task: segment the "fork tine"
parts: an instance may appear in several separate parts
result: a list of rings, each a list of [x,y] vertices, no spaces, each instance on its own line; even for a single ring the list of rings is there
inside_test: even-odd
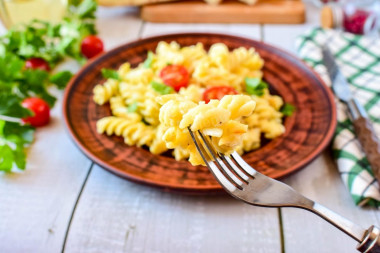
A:
[[[228,191],[232,192],[236,190],[237,188],[219,169],[213,161],[209,157],[206,151],[203,147],[198,141],[196,135],[190,130],[189,126],[188,128],[189,132],[197,149],[205,163],[212,172],[222,186],[224,186]]]
[[[222,160],[218,154],[219,152],[216,151],[213,146],[210,142],[208,138],[206,138],[198,129],[198,133],[201,138],[207,149],[210,153],[212,155],[213,159],[217,164],[223,171],[226,175],[228,177],[237,185],[239,189],[243,189],[241,187],[243,184],[243,182],[233,173],[231,171],[226,165]]]
[[[241,156],[240,156],[236,151],[231,154],[232,159],[235,161],[244,172],[252,176],[253,176],[258,172],[255,170],[243,160]]]
[[[224,155],[220,155],[219,153],[219,155],[221,158],[230,169],[235,172],[238,177],[246,183],[248,183],[249,177],[232,161],[230,157]]]

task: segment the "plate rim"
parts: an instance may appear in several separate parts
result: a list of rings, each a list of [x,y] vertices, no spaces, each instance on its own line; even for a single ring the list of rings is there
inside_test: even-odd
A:
[[[321,85],[322,89],[331,105],[331,116],[330,125],[322,142],[309,154],[302,160],[295,164],[291,167],[278,173],[275,180],[290,175],[300,170],[317,158],[326,148],[333,138],[337,123],[337,116],[335,100],[333,93],[316,71],[295,55],[285,50],[261,41],[237,35],[220,33],[200,32],[187,32],[185,33],[167,33],[141,38],[124,43],[108,51],[104,52],[98,56],[87,61],[69,82],[65,89],[63,97],[62,110],[64,118],[65,128],[74,143],[85,156],[104,169],[120,177],[131,181],[150,186],[163,189],[171,192],[188,193],[194,194],[203,193],[220,193],[223,189],[221,185],[209,186],[201,186],[195,185],[191,186],[185,185],[170,185],[153,180],[129,175],[128,173],[123,172],[116,166],[106,163],[86,148],[75,133],[68,118],[68,99],[70,92],[73,88],[77,78],[83,75],[94,64],[111,54],[114,54],[126,47],[132,47],[136,44],[139,44],[143,41],[158,40],[167,39],[171,37],[181,37],[186,36],[190,37],[205,36],[209,36],[228,37],[234,39],[240,39],[260,44],[268,48],[279,52],[284,55],[293,62],[309,70]]]

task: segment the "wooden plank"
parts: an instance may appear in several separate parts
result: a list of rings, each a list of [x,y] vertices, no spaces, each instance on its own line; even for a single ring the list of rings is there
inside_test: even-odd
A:
[[[261,249],[266,252],[280,252],[281,249],[277,210],[252,207],[237,201],[227,196],[211,196],[207,197],[187,196],[163,192],[155,188],[140,185],[127,181],[105,171],[99,167],[95,166],[84,189],[73,219],[66,245],[66,252],[163,252],[167,253],[176,252],[249,252]],[[180,32],[208,29],[222,31],[223,26],[181,26],[146,24],[142,33],[143,37],[158,33],[173,32],[180,28]],[[259,27],[232,26],[225,31],[232,30],[246,33],[259,39]]]
[[[367,228],[372,224],[379,225],[379,214],[372,210],[356,207],[353,202],[339,175],[330,151],[327,151],[306,168],[282,180],[293,187],[302,194],[322,204],[349,219]],[[282,208],[282,214],[286,252],[316,252],[355,252],[356,242],[340,231],[315,215],[303,210],[288,208]],[[264,41],[289,51],[296,54],[295,43],[295,38],[308,29],[319,24],[319,12],[317,8],[309,4],[307,4],[307,23],[303,25],[288,26],[276,25],[265,25],[263,29],[264,33]]]
[[[68,222],[79,191],[90,166],[91,162],[79,152],[65,132],[61,114],[62,92],[55,92],[59,99],[51,112],[52,120],[48,126],[38,129],[36,133],[36,140],[29,150],[26,171],[21,173],[5,174],[0,173],[0,225],[0,252],[57,252],[61,250]]]
[[[30,148],[28,153],[27,166],[25,172],[9,174],[0,174],[0,252],[58,252],[62,250],[63,243],[70,218],[79,193],[92,162],[81,153],[70,139],[64,128],[62,113],[62,91],[53,90],[54,94],[59,98],[51,112],[52,121],[49,125],[38,129],[36,133],[36,140]],[[98,22],[99,34],[108,48],[115,46],[116,42],[121,43],[129,38],[131,33],[137,34],[141,21],[137,21],[136,11],[132,14],[125,16],[126,10],[116,10],[111,13],[100,10]],[[73,69],[77,65],[67,62],[66,67]],[[116,26],[116,30],[110,29]]]
[[[163,252],[167,253],[184,252],[253,252],[259,248],[264,252],[280,252],[279,228],[276,209],[266,209],[249,206],[228,196],[210,196],[206,197],[177,195],[163,192],[157,189],[132,183],[117,177],[96,166],[93,170],[85,188],[75,214],[66,246],[66,252],[130,252]]]
[[[168,33],[184,33],[188,32],[217,33],[221,33],[235,35],[254,39],[259,40],[261,39],[260,27],[259,25],[245,24],[185,24],[167,23],[169,24],[153,23],[147,22],[142,33],[142,37],[146,37],[160,35]]]
[[[235,1],[223,1],[216,5],[207,3],[203,1],[184,1],[169,3],[152,4],[143,6],[141,10],[141,16],[143,20],[151,22],[168,23],[260,23],[283,24],[288,24],[303,23],[305,19],[305,9],[302,1],[266,0],[260,0],[251,6],[244,3]]]

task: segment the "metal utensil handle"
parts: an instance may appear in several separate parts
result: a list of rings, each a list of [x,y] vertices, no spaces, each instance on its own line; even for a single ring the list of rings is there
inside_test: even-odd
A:
[[[380,230],[376,227],[372,225],[371,227],[366,230],[357,225],[318,203],[314,202],[313,206],[303,206],[308,210],[318,215],[354,239],[358,242],[357,250],[364,253],[380,253]]]

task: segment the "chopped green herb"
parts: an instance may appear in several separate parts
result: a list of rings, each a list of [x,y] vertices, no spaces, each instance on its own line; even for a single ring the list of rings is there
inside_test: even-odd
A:
[[[153,89],[162,95],[164,95],[172,93],[174,91],[173,88],[162,83],[154,81],[153,81],[150,83]]]
[[[138,108],[138,103],[136,102],[133,103],[128,106],[128,112],[133,113],[131,112],[136,112]]]
[[[246,92],[251,95],[262,96],[264,93],[264,91],[267,87],[268,89],[268,84],[260,79],[261,78],[247,78],[249,77],[245,78]]]
[[[112,69],[108,69],[104,68],[101,71],[101,72],[104,78],[109,79],[109,78],[117,80],[121,80],[120,79],[118,72]]]
[[[143,66],[146,68],[151,68],[152,66],[154,56],[153,52],[149,51],[147,57],[148,58],[144,61]]]
[[[296,109],[294,105],[293,107],[293,105],[289,103],[285,103],[281,109],[282,110],[280,110],[283,115],[287,116],[291,116]]]

